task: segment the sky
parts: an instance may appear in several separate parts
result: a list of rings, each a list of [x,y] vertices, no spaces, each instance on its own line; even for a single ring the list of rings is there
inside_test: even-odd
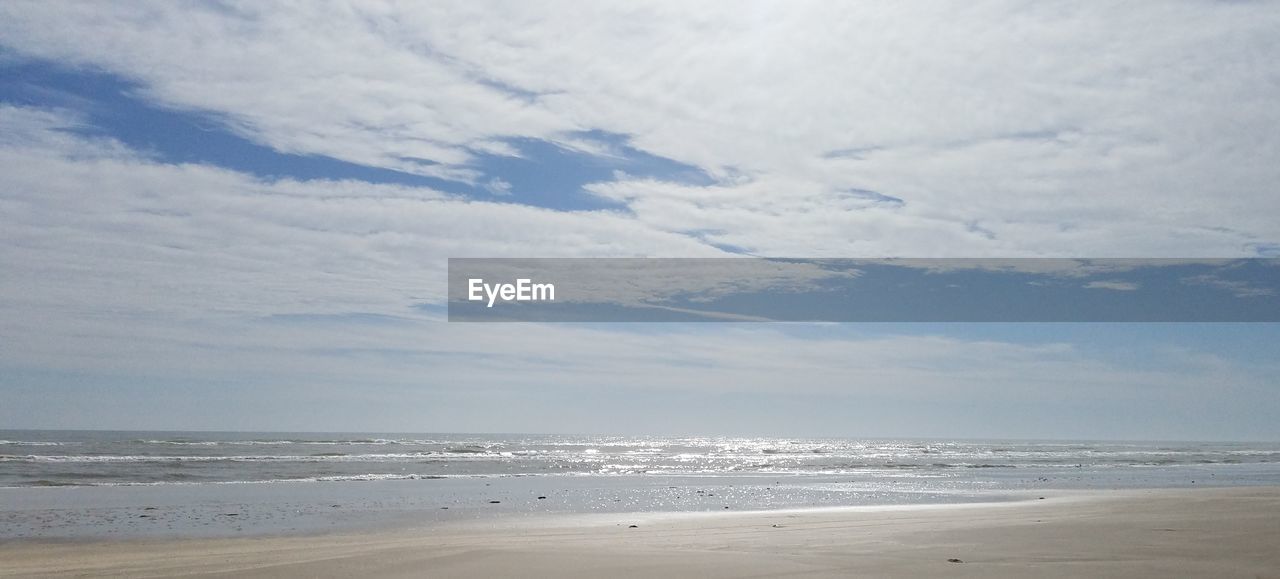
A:
[[[1003,1],[839,4],[827,2],[358,2],[7,2],[0,8],[0,427],[66,428],[1064,438],[1280,440],[1277,324],[463,324],[446,322],[448,257],[1233,258],[1280,257],[1280,11],[1266,3],[1191,1],[1061,4]]]

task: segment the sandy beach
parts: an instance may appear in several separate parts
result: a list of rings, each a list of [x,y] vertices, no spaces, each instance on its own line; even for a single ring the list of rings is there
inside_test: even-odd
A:
[[[0,577],[122,576],[135,577],[208,576],[231,577],[475,577],[498,576],[545,577],[687,577],[845,577],[849,576],[1074,577],[1280,577],[1280,487],[1224,489],[1122,491],[1060,494],[1014,503],[733,513],[629,514],[564,516],[436,525],[425,529],[375,533],[245,539],[149,540],[98,542],[19,541],[0,546]]]

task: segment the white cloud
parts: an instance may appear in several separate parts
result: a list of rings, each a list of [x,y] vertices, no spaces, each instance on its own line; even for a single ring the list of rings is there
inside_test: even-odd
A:
[[[71,370],[163,375],[178,372],[221,374],[247,372],[293,380],[303,376],[374,383],[460,383],[510,387],[514,375],[528,385],[571,382],[583,387],[623,381],[631,387],[700,388],[758,391],[866,389],[915,397],[970,387],[992,393],[1045,387],[1043,394],[1167,383],[1174,375],[1128,370],[1086,357],[1067,345],[1025,345],[928,337],[804,339],[767,327],[676,328],[655,333],[523,324],[521,332],[495,332],[490,324],[445,324],[413,307],[443,300],[445,256],[625,256],[638,249],[646,255],[722,255],[686,237],[648,229],[634,219],[607,212],[557,212],[515,205],[471,202],[423,188],[326,181],[264,181],[231,171],[199,165],[164,165],[139,156],[109,140],[79,137],[59,129],[77,125],[75,118],[44,110],[0,106],[0,134],[22,136],[0,144],[0,174],[6,175],[0,222],[0,316],[4,363]],[[777,269],[785,283],[803,283],[830,272]],[[348,316],[384,315],[370,324]],[[759,275],[759,284],[779,283],[768,275]]]
[[[1212,382],[1220,393],[1235,388],[1266,388],[1268,367],[1250,367],[1199,352],[1154,353],[1147,367],[1135,368],[1109,361],[1069,343],[1027,344],[921,335],[857,336],[837,332],[821,337],[793,337],[785,327],[738,324],[727,326],[654,325],[633,332],[610,327],[528,324],[454,324],[404,317],[359,322],[340,316],[188,320],[176,325],[160,316],[124,315],[105,310],[75,319],[75,331],[59,335],[35,329],[61,320],[23,320],[0,331],[28,336],[11,343],[4,356],[46,369],[153,378],[188,375],[214,381],[249,376],[256,382],[354,386],[356,392],[411,387],[425,392],[463,390],[475,392],[516,390],[601,392],[624,389],[662,393],[828,395],[918,401],[961,398],[992,403],[1014,399],[1033,405],[1068,400],[1078,404],[1139,400],[1157,394],[1163,397],[1190,396]]]
[[[587,190],[623,204],[625,211],[568,212],[464,199],[426,188],[337,181],[270,180],[203,164],[163,164],[116,143],[66,131],[82,122],[71,112],[0,106],[0,362],[4,366],[166,378],[189,375],[246,377],[246,383],[413,385],[483,391],[554,384],[583,389],[618,387],[760,392],[857,393],[910,399],[982,393],[973,400],[1073,400],[1205,391],[1204,384],[1257,386],[1256,400],[1272,400],[1262,379],[1218,361],[1169,356],[1167,369],[1145,370],[1113,364],[1064,345],[1027,345],[930,337],[811,340],[768,329],[636,331],[528,325],[522,333],[494,331],[494,325],[444,325],[413,306],[443,300],[445,257],[720,256],[725,245],[768,256],[1240,256],[1280,241],[1280,164],[1280,89],[1270,71],[1280,56],[1280,12],[1254,3],[1040,4],[633,3],[211,4],[0,2],[0,43],[7,51],[120,75],[138,83],[137,96],[171,108],[208,112],[239,134],[276,149],[507,189],[510,176],[480,174],[476,155],[520,156],[512,138],[540,139],[595,156],[618,156],[622,150],[583,131],[628,135],[629,146],[705,170],[716,182],[701,186],[618,175]],[[387,315],[387,323],[360,325],[351,314]]]
[[[559,212],[518,205],[468,201],[425,188],[342,181],[266,181],[232,171],[201,165],[166,165],[146,159],[109,140],[81,138],[61,130],[76,123],[76,119],[37,109],[0,106],[0,174],[4,174],[0,218],[0,305],[7,323],[17,318],[47,319],[108,311],[170,315],[177,319],[208,316],[362,312],[402,314],[415,304],[444,302],[446,257],[557,256],[715,256],[723,253],[684,236],[652,230],[626,216],[610,212]]]
[[[1103,289],[1119,291],[1134,291],[1140,288],[1139,284],[1130,282],[1115,280],[1100,280],[1087,283],[1083,287],[1089,289]]]
[[[493,195],[502,196],[510,196],[512,185],[508,182],[500,178],[495,177],[489,180],[485,185],[485,189]]]
[[[1236,297],[1247,298],[1274,296],[1276,292],[1272,288],[1256,286],[1245,281],[1225,279],[1214,274],[1203,274],[1182,279],[1185,284],[1211,287],[1229,292]]]
[[[722,181],[705,188],[631,180],[592,188],[603,195],[624,199],[641,223],[667,232],[700,231],[705,240],[767,255],[936,256],[1088,255],[1093,256],[1242,256],[1280,240],[1280,225],[1265,216],[1280,212],[1273,186],[1280,178],[1280,113],[1273,103],[1280,89],[1266,72],[1279,55],[1280,13],[1254,3],[1185,3],[1052,6],[1009,2],[856,6],[826,3],[653,3],[612,5],[498,3],[231,5],[58,3],[10,2],[0,9],[0,41],[26,54],[100,67],[141,81],[143,95],[169,106],[209,111],[227,117],[236,131],[283,151],[327,155],[348,161],[483,183],[473,152],[518,155],[503,138],[538,138],[604,154],[607,150],[575,143],[576,131],[599,130],[628,135],[636,148],[702,168]],[[904,204],[883,204],[846,193],[857,188],[901,198]]]

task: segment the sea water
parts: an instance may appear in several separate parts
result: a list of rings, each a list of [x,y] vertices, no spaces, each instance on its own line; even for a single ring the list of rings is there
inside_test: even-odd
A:
[[[0,539],[56,537],[228,535],[431,524],[443,521],[563,513],[755,510],[864,505],[928,504],[1010,500],[1062,489],[1127,489],[1280,484],[1280,443],[847,439],[363,433],[242,433],[79,431],[0,431]]]

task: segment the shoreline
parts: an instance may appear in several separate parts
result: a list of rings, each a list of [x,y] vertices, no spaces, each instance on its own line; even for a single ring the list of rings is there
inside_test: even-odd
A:
[[[951,575],[974,576],[1280,576],[1280,486],[1100,491],[1046,491],[1048,498],[994,503],[789,509],[779,511],[585,514],[459,522],[414,529],[249,538],[88,540],[27,540],[0,544],[0,577],[54,577],[76,575],[285,577],[362,575],[371,577],[444,576],[704,576],[721,577],[793,575],[819,577],[858,574],[897,576]]]

